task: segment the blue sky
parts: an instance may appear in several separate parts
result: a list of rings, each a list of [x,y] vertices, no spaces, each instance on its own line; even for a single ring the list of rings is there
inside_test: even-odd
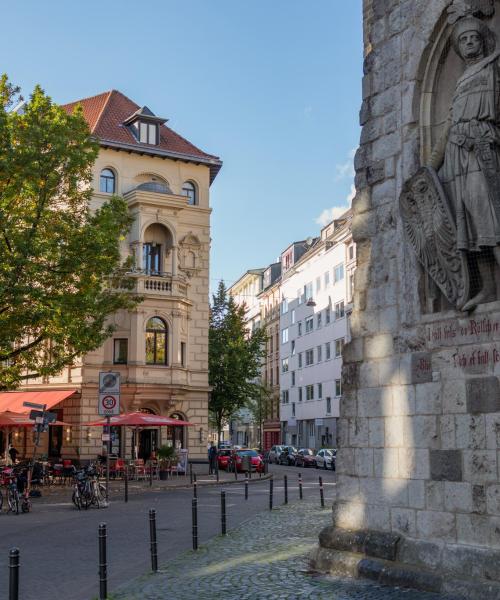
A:
[[[204,150],[220,156],[225,163],[210,191],[213,205],[211,283],[212,289],[222,277],[229,285],[247,269],[269,265],[290,242],[318,234],[321,215],[325,221],[334,207],[346,207],[353,180],[352,157],[359,140],[358,112],[361,100],[362,52],[361,0],[146,0],[120,0],[72,2],[65,0],[24,0],[3,5],[4,28],[0,40],[1,71],[7,72],[12,81],[21,86],[26,96],[37,82],[60,104],[116,88],[141,105],[146,104],[157,114],[169,118],[169,126]]]

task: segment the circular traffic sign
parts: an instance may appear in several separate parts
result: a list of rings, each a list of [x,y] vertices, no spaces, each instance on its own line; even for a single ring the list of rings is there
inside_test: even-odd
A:
[[[112,410],[116,405],[116,399],[114,396],[108,395],[102,399],[102,404],[104,408],[108,410]]]

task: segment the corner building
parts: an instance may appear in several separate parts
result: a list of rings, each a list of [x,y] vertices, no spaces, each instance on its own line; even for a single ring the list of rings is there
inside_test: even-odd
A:
[[[115,327],[114,334],[101,348],[83,357],[79,363],[65,370],[57,377],[29,382],[25,390],[73,390],[74,394],[55,406],[59,418],[70,425],[62,431],[50,433],[48,454],[92,458],[101,451],[100,430],[87,428],[82,424],[97,418],[98,378],[99,371],[114,370],[121,372],[121,412],[142,411],[190,420],[196,427],[180,428],[145,429],[138,435],[139,454],[146,458],[154,448],[167,442],[188,449],[190,457],[205,457],[208,431],[208,332],[209,312],[210,186],[223,164],[218,158],[202,151],[166,126],[166,119],[158,117],[146,107],[141,107],[116,90],[66,105],[65,109],[70,112],[80,103],[91,131],[101,146],[94,170],[92,209],[98,208],[114,193],[124,197],[134,220],[130,233],[122,244],[122,257],[132,256],[134,263],[132,271],[136,292],[145,299],[133,312],[118,311],[111,319]],[[122,455],[130,453],[130,432],[113,431],[113,452]]]

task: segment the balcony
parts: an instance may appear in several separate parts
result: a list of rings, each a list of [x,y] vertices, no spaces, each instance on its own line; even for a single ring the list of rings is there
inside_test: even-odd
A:
[[[187,284],[183,276],[174,276],[170,273],[150,273],[144,270],[138,270],[136,269],[129,274],[130,278],[135,279],[135,286],[132,291],[142,296],[159,296],[180,297],[187,298]]]

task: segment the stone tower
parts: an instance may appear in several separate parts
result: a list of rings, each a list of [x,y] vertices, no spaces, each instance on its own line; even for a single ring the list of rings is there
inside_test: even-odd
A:
[[[358,252],[351,342],[344,350],[344,396],[341,402],[337,461],[338,483],[333,509],[333,525],[321,532],[320,545],[313,558],[316,569],[370,577],[377,580],[477,598],[500,598],[500,297],[498,288],[500,256],[500,1],[489,0],[364,0],[365,61],[364,65],[361,144],[355,159],[357,196],[354,201],[353,236]]]

